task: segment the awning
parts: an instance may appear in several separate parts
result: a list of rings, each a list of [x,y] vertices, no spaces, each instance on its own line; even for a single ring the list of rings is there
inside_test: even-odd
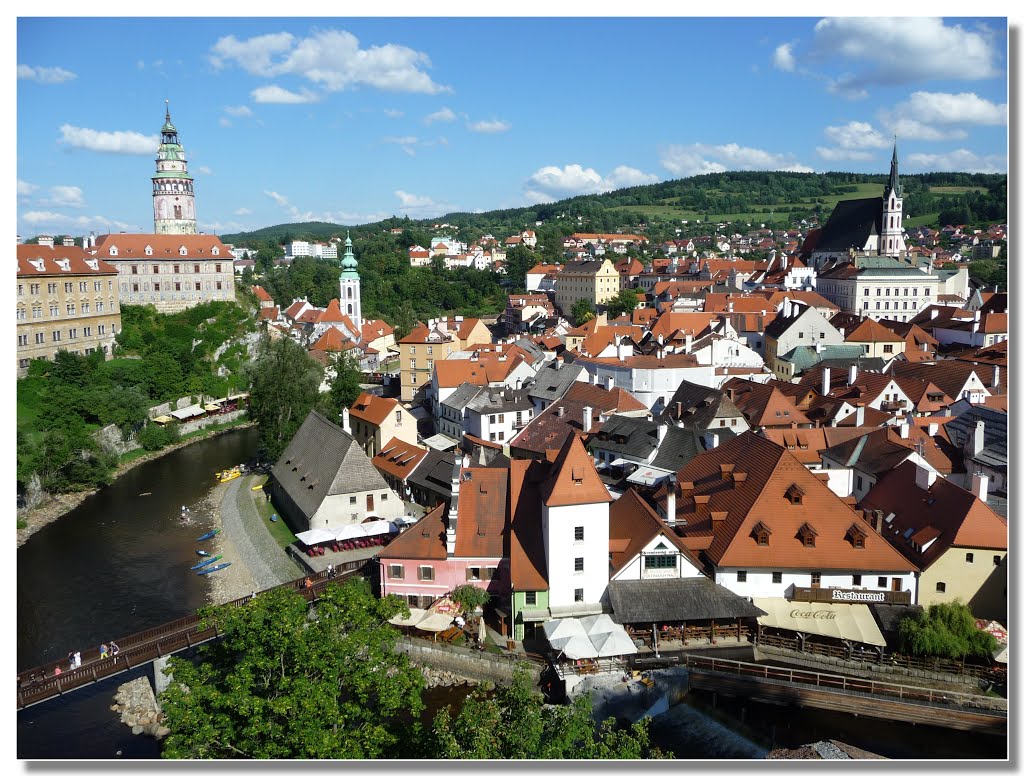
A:
[[[220,404],[211,403],[207,403],[209,404],[204,405],[204,410],[208,412],[218,411],[220,408]]]
[[[296,539],[307,545],[311,545],[329,541],[334,541],[336,537],[334,532],[330,530],[315,528],[307,531],[296,534]]]
[[[438,433],[421,441],[428,447],[444,452],[452,449],[458,447],[459,442],[441,433]]]
[[[173,421],[174,419],[173,417],[166,415],[161,415],[153,419],[152,421],[162,425]]]
[[[637,648],[622,626],[616,623],[606,614],[599,614],[578,619],[570,618],[548,621],[543,627],[548,641],[553,650],[558,651],[569,659],[608,657],[637,653]]]
[[[425,618],[427,614],[426,610],[410,607],[408,616],[401,614],[396,615],[388,620],[392,624],[399,626],[408,627],[414,626]]]
[[[764,626],[877,646],[885,646],[886,642],[878,628],[868,606],[863,604],[836,604],[790,601],[779,598],[754,598],[754,605],[764,610],[766,614],[758,618],[758,622]]]
[[[631,474],[627,478],[627,482],[640,485],[651,486],[670,476],[674,476],[675,472],[660,468],[647,465],[649,466],[640,466]]]
[[[440,632],[445,630],[453,624],[453,615],[449,613],[430,612],[421,621],[417,622],[415,627],[421,630],[432,632]]]
[[[173,417],[182,420],[206,414],[204,409],[198,405],[192,405],[181,409],[175,410],[170,413]]]

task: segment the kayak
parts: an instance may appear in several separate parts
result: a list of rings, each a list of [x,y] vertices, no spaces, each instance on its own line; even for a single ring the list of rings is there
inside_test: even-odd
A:
[[[224,556],[221,555],[217,555],[201,561],[191,567],[191,570],[196,570],[204,567],[219,560]]]
[[[254,491],[263,489],[263,484],[259,484],[259,485],[254,486],[250,489]]]
[[[197,541],[203,541],[211,538],[219,533],[221,529],[214,529],[197,538]]]
[[[210,553],[208,551],[202,550],[195,550],[196,554],[200,556],[208,556]]]
[[[212,573],[227,567],[232,563],[228,562],[211,567],[202,569],[196,572],[199,575],[203,575]]]

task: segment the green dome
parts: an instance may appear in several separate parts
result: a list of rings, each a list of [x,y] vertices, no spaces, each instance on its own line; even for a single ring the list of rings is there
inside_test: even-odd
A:
[[[352,242],[347,232],[345,243],[345,252],[341,263],[342,269],[341,277],[358,277],[358,263],[354,255],[352,248]]]

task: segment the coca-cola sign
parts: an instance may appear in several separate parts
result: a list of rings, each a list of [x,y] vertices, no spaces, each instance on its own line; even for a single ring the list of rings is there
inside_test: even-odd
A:
[[[836,618],[836,613],[833,611],[821,610],[817,611],[794,609],[790,611],[790,617],[794,618],[815,619],[832,620]]]

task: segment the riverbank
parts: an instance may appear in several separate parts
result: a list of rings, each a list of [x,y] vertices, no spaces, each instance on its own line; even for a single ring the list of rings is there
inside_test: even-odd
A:
[[[97,493],[99,489],[92,489],[74,493],[52,495],[41,505],[30,510],[19,510],[17,517],[19,522],[24,522],[25,526],[17,529],[17,547],[21,547],[35,532],[58,519],[74,509],[90,496]],[[155,451],[134,457],[119,464],[113,475],[114,480],[139,465],[159,458],[167,454],[200,441],[233,431],[253,426],[255,422],[248,421],[224,427],[214,426],[204,433],[198,433]]]

